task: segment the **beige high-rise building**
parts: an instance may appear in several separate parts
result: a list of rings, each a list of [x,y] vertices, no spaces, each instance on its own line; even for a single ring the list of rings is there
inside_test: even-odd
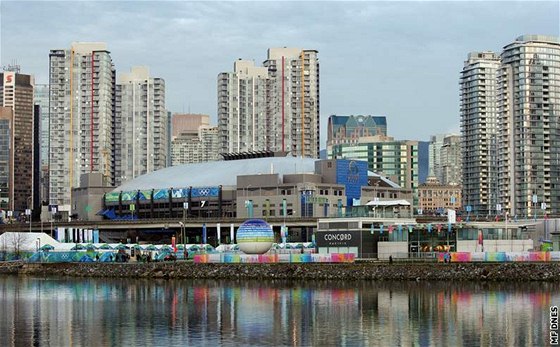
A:
[[[218,131],[218,127],[210,125],[210,116],[202,114],[174,114],[172,118],[172,129],[173,137],[171,145],[172,166],[189,163],[195,163],[220,160],[221,145],[219,140]]]
[[[166,167],[168,149],[168,127],[167,112],[165,108],[165,81],[161,78],[151,77],[148,68],[140,66],[132,67],[130,73],[120,73],[116,87],[115,147],[115,184],[119,185],[137,177]]]
[[[200,126],[197,133],[193,134],[189,132],[184,132],[172,141],[172,166],[190,163],[196,163],[220,160],[221,158],[219,154],[220,144],[218,134],[218,128],[215,126]]]
[[[49,132],[50,137],[49,160],[49,199],[51,205],[58,205],[60,212],[69,212],[71,208],[71,189],[79,186],[81,174],[100,171],[108,184],[112,185],[115,181],[114,153],[115,133],[115,114],[114,110],[115,86],[115,71],[110,54],[104,42],[74,42],[69,49],[51,50],[49,56],[50,119]]]
[[[268,68],[270,79],[270,98],[268,102],[269,122],[269,127],[276,130],[271,140],[272,149],[276,151],[288,151],[292,156],[301,157],[319,158],[320,141],[319,66],[318,51],[283,47],[285,48],[269,48],[268,57],[263,65]]]
[[[210,126],[210,116],[203,114],[179,114],[175,113],[171,118],[172,134],[172,140],[184,133],[197,134],[200,126]]]
[[[257,151],[289,152],[290,155],[317,158],[319,154],[319,63],[316,50],[304,50],[297,48],[270,48],[262,67],[256,67],[253,61],[239,60],[234,63],[234,71],[220,74],[218,78],[218,126],[222,153]]]

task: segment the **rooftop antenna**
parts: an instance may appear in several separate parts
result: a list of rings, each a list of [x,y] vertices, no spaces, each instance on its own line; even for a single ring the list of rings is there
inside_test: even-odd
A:
[[[12,60],[12,63],[7,65],[5,65],[2,67],[3,71],[15,72],[15,73],[19,74],[21,70],[20,65],[17,64],[17,60]]]

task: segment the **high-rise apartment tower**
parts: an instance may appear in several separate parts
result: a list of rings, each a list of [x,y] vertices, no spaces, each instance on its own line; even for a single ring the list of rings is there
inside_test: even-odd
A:
[[[498,167],[499,199],[505,211],[514,216],[542,216],[546,213],[559,214],[560,208],[560,38],[540,35],[525,35],[519,37],[512,43],[504,47],[498,78]]]
[[[70,49],[51,50],[49,57],[50,110],[49,139],[49,195],[50,205],[59,205],[59,211],[71,211],[71,189],[79,186],[81,174],[100,171],[108,184],[115,184],[115,158],[114,154],[115,132],[115,71],[110,54],[105,43],[72,43]]]
[[[498,55],[492,51],[470,53],[464,64],[460,80],[461,104],[460,108],[461,122],[462,178],[463,188],[462,192],[463,206],[471,206],[471,211],[476,214],[487,215],[495,212],[496,205],[498,201],[497,177],[497,77],[500,61]]]
[[[138,176],[166,167],[167,163],[168,127],[167,112],[165,108],[165,83],[163,79],[150,77],[148,67],[133,67],[130,73],[124,73],[120,74],[116,88],[115,146],[115,168],[116,172],[115,185],[119,185]]]
[[[319,66],[317,51],[294,48],[271,48],[262,67],[256,67],[252,61],[239,60],[234,63],[234,72],[222,73],[218,76],[218,125],[221,147],[223,153],[269,150],[267,151],[288,152],[293,156],[298,156],[318,158],[319,154]]]

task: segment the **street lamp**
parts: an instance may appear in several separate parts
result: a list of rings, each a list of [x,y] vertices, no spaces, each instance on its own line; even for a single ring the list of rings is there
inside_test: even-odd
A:
[[[181,237],[183,244],[184,248],[183,250],[185,261],[187,258],[187,253],[186,244],[185,225],[183,222],[179,222],[180,228]]]
[[[52,208],[51,206],[51,231],[50,236],[53,237],[54,231],[53,225],[54,217],[57,212],[57,208],[53,206]]]
[[[25,215],[28,217],[29,221],[29,232],[31,233],[32,230],[31,209],[30,210],[29,208],[25,210]]]

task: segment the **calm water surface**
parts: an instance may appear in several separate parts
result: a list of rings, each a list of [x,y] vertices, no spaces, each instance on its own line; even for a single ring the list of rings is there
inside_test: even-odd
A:
[[[560,305],[560,285],[545,283],[507,284],[489,284],[424,282],[276,282],[161,280],[41,278],[9,276],[0,276],[0,346],[212,346],[279,345],[314,346],[543,346],[549,343],[550,305]]]

